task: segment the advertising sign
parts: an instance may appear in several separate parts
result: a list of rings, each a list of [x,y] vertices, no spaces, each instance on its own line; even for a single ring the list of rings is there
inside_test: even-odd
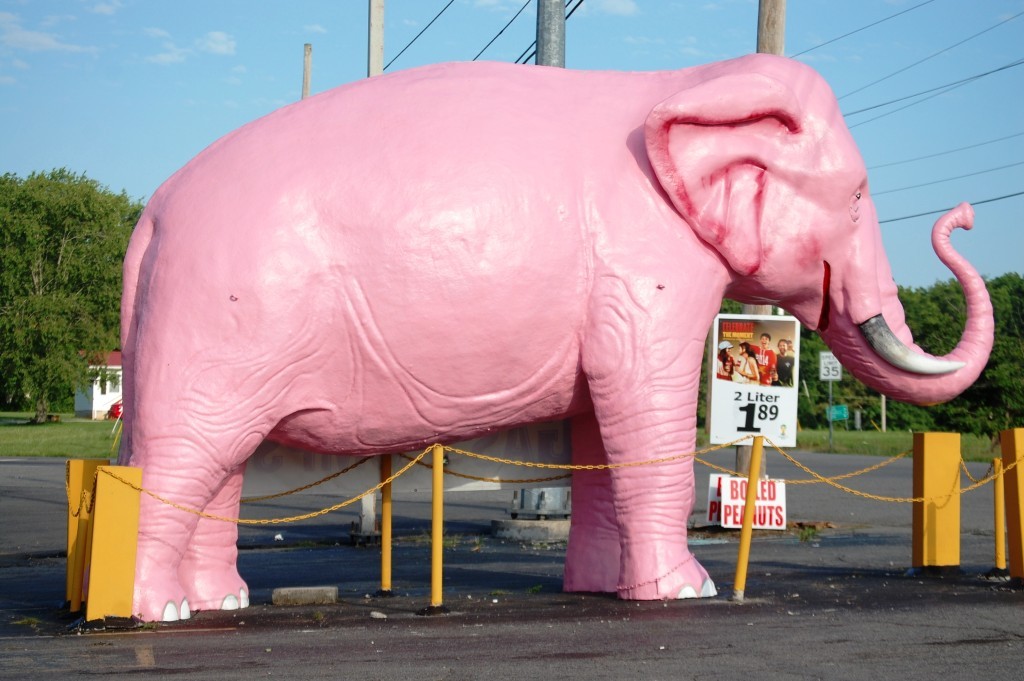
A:
[[[712,330],[711,365],[708,373],[710,401],[708,418],[710,442],[714,444],[726,444],[747,435],[763,435],[779,446],[796,447],[798,389],[799,381],[799,321],[790,316],[718,315]]]
[[[741,528],[747,492],[747,478],[713,473],[710,477],[709,485],[707,522],[731,529]],[[764,479],[759,481],[756,496],[753,529],[785,530],[787,526],[785,481],[780,480]]]

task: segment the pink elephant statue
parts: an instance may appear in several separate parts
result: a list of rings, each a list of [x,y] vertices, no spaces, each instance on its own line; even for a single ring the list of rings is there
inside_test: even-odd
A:
[[[913,345],[883,249],[865,168],[828,85],[809,67],[783,58],[758,55],[676,71],[635,73],[593,72],[491,63],[441,64],[363,80],[293,104],[232,132],[203,151],[157,190],[134,231],[125,261],[122,312],[126,418],[120,461],[143,469],[144,487],[183,506],[223,516],[237,516],[245,462],[264,439],[317,452],[356,456],[405,451],[539,421],[570,419],[576,462],[622,464],[694,451],[699,372],[708,330],[723,298],[780,305],[821,334],[846,367],[864,383],[899,400],[930,404],[954,398],[973,382],[986,364],[994,328],[983,279],[949,246],[950,229],[973,226],[972,210],[963,204],[936,222],[933,245],[964,287],[969,316],[961,342],[947,357],[931,357]],[[573,518],[565,569],[566,590],[616,593],[625,600],[715,596],[713,581],[687,548],[686,531],[695,496],[692,458],[665,464],[576,473],[573,482]],[[184,512],[143,495],[133,611],[143,620],[176,620],[198,609],[230,609],[248,605],[248,588],[236,569],[236,526]]]

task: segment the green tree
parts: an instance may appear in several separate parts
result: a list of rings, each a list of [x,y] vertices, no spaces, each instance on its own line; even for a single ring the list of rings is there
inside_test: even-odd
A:
[[[36,422],[44,421],[51,404],[64,402],[74,389],[91,381],[88,365],[118,346],[119,308],[123,258],[131,231],[143,207],[124,193],[116,194],[85,176],[61,169],[43,173],[33,173],[23,179],[11,173],[0,176],[0,400],[12,406],[33,408]]]

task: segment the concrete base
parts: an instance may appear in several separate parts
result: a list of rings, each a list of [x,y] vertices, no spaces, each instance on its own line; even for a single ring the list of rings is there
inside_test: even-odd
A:
[[[338,602],[338,586],[319,586],[317,587],[285,587],[274,589],[272,593],[272,605],[289,606],[333,604]]]
[[[493,520],[491,524],[492,535],[499,538],[530,542],[562,542],[568,539],[570,524],[569,519],[563,520]]]

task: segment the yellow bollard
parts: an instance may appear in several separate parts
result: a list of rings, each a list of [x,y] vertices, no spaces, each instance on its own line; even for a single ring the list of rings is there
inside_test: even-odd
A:
[[[959,433],[915,433],[913,441],[913,496],[924,500],[912,503],[912,567],[923,572],[940,573],[959,570],[960,562],[960,531],[961,527],[960,470],[961,454]]]
[[[83,599],[83,583],[86,566],[88,532],[91,515],[91,507],[95,492],[94,484],[97,467],[108,463],[105,459],[79,459],[66,461],[66,481],[68,500],[66,570],[66,599],[70,612],[79,612]]]
[[[993,483],[994,513],[995,567],[995,571],[1005,574],[1007,566],[1005,545],[1006,539],[1006,524],[1005,501],[1001,459],[992,459],[992,468],[994,476]]]
[[[393,596],[392,581],[392,484],[388,483],[381,488],[381,587],[376,595],[385,597]],[[392,457],[389,453],[381,457],[380,464],[380,476],[382,482],[392,476]]]
[[[1005,487],[1010,578],[1018,580],[1024,579],[1024,496],[1024,439],[1024,428],[1017,428],[1001,432],[1001,446],[1004,474],[1003,478]],[[1015,464],[1014,468],[1010,469],[1011,464]]]
[[[132,611],[138,530],[140,493],[130,485],[141,488],[143,472],[139,468],[116,466],[103,466],[98,469],[95,503],[93,513],[89,582],[86,603],[86,620],[91,621],[111,617],[131,617]],[[113,478],[108,472],[117,476],[120,480]]]
[[[751,541],[758,483],[757,478],[751,480],[748,476],[748,481],[740,539],[740,545],[733,590],[733,600],[740,602],[744,600]],[[754,437],[751,453],[749,471],[760,471],[763,454],[763,436]]]
[[[423,615],[431,615],[444,614],[450,612],[443,604],[442,592],[443,576],[443,535],[444,449],[439,443],[432,446],[432,528],[431,551],[431,597],[429,607],[419,612]]]

